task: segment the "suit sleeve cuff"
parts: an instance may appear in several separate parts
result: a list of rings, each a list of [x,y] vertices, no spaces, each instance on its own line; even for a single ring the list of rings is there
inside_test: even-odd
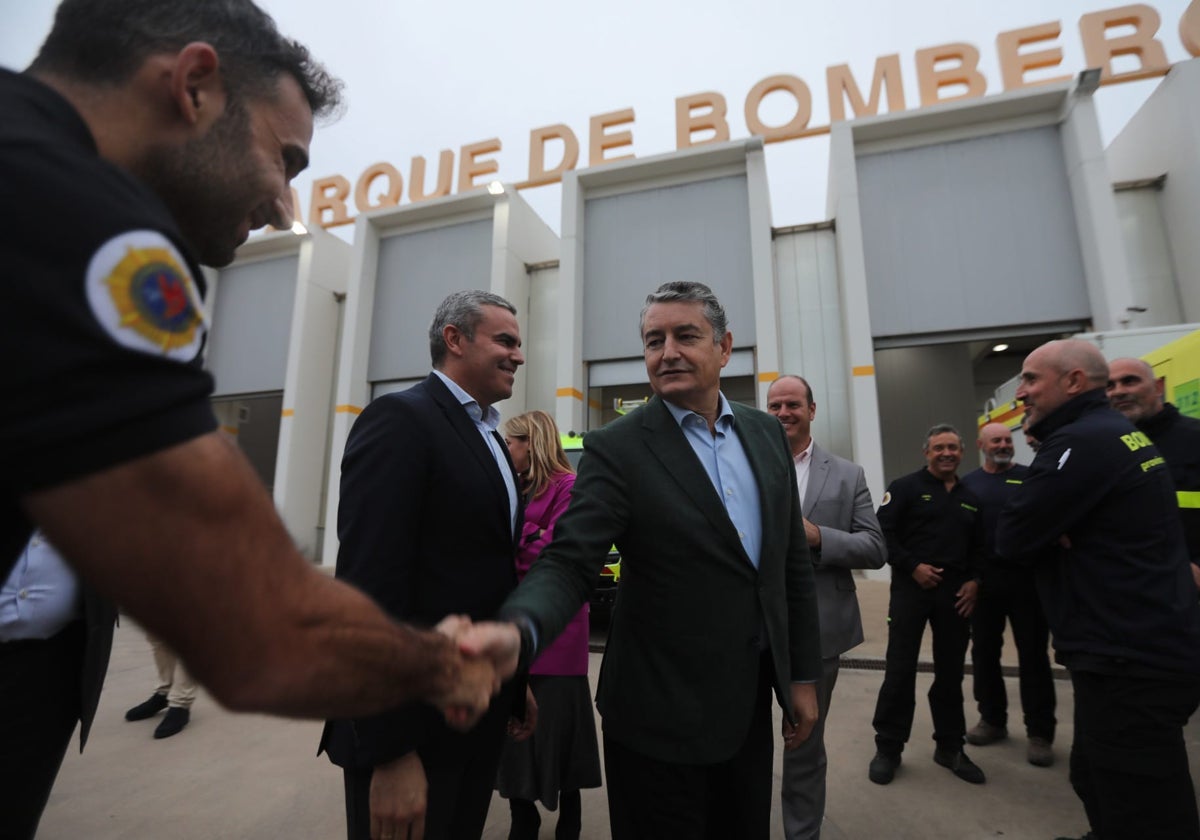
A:
[[[524,673],[528,671],[539,650],[539,634],[536,624],[532,618],[524,614],[518,614],[510,618],[517,628],[520,636],[520,650],[518,666],[518,671]]]

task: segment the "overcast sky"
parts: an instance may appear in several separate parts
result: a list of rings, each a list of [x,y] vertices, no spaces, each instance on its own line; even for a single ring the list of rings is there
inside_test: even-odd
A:
[[[746,137],[742,103],[754,84],[770,74],[792,74],[806,81],[813,94],[812,125],[828,125],[825,67],[848,62],[861,87],[868,88],[877,56],[899,53],[908,108],[919,105],[913,53],[921,48],[963,41],[978,47],[990,95],[1001,91],[995,44],[999,32],[1059,20],[1063,67],[1040,75],[1075,74],[1085,66],[1078,27],[1080,16],[1117,6],[1104,0],[1008,0],[986,4],[972,0],[839,0],[820,4],[798,0],[613,0],[602,4],[533,0],[409,3],[381,0],[262,0],[285,33],[304,42],[347,86],[349,109],[339,123],[317,129],[309,170],[296,180],[306,220],[312,178],[341,173],[353,183],[366,166],[385,160],[402,172],[407,196],[410,158],[421,154],[435,167],[439,152],[495,137],[501,140],[499,179],[516,183],[527,178],[530,129],[565,122],[581,140],[580,164],[586,164],[589,117],[611,111],[634,108],[632,153],[643,158],[675,150],[675,98],[711,90],[727,97],[732,137]],[[823,136],[768,145],[767,162],[773,225],[801,224],[826,218],[827,140]],[[0,39],[0,65],[23,70],[49,29],[55,4],[49,0],[0,0],[4,7]],[[1104,142],[1110,142],[1158,80],[1105,87],[1097,93]],[[1188,0],[1150,0],[1162,19],[1158,35],[1171,62],[1188,59],[1177,30]],[[560,186],[523,190],[523,195],[556,231],[560,226]],[[768,122],[785,122],[788,115],[782,93],[767,99],[761,116]]]

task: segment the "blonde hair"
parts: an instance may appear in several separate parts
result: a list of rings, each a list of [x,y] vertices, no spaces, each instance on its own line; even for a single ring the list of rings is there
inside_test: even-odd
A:
[[[528,440],[530,466],[526,476],[526,485],[531,499],[540,495],[548,486],[552,477],[559,473],[575,473],[562,447],[559,431],[554,420],[547,412],[534,410],[509,419],[503,426],[505,436]]]

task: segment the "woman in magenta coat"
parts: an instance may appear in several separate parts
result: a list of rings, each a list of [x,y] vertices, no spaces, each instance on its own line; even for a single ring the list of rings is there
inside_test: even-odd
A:
[[[558,638],[541,653],[530,668],[530,684],[538,709],[535,732],[525,740],[507,742],[498,772],[497,790],[509,800],[512,819],[509,840],[537,839],[541,819],[534,801],[539,801],[551,812],[561,806],[555,840],[578,839],[581,828],[581,789],[601,787],[600,766],[588,673],[589,620],[586,603]],[[524,525],[516,561],[517,576],[522,579],[545,546],[553,539],[554,524],[568,506],[575,475],[561,445],[559,433],[552,416],[542,411],[531,411],[508,420],[504,426],[505,438],[526,499]]]

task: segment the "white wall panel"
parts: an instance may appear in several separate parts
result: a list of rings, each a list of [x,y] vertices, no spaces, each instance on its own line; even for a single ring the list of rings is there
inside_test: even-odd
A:
[[[299,265],[299,256],[289,255],[235,266],[220,271],[206,362],[215,379],[215,396],[284,390]]]
[[[1130,181],[1167,175],[1160,198],[1182,309],[1178,321],[1200,321],[1200,238],[1197,234],[1197,221],[1200,217],[1200,109],[1195,106],[1200,99],[1200,58],[1177,64],[1105,152],[1113,181]]]
[[[1160,201],[1161,193],[1156,187],[1117,191],[1115,198],[1127,257],[1133,304],[1147,311],[1138,314],[1138,326],[1158,326],[1178,323],[1182,317],[1181,303],[1162,215]]]
[[[813,388],[817,411],[812,433],[824,448],[848,458],[853,458],[849,411],[849,368],[846,359],[842,311],[838,281],[834,232],[828,229],[784,233],[774,240],[775,270],[779,304],[778,315],[782,365],[779,373],[803,376]]]
[[[526,378],[526,401],[528,409],[539,409],[553,414],[555,408],[557,355],[560,351],[561,326],[558,319],[559,302],[558,297],[560,268],[556,265],[529,271],[529,300],[524,306],[528,328],[523,336],[526,366],[517,374]]]

